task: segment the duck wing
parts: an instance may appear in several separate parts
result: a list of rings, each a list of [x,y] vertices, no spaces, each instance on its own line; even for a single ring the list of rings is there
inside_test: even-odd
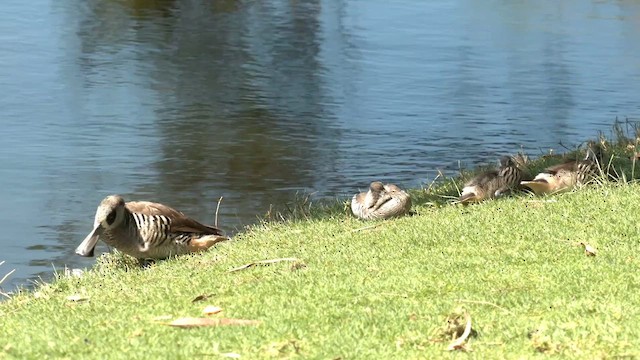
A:
[[[126,208],[133,213],[137,213],[150,216],[164,216],[170,220],[170,231],[174,232],[195,233],[209,235],[224,235],[224,232],[218,228],[213,226],[205,225],[195,220],[188,217],[183,213],[168,206],[158,203],[143,201],[132,201],[125,204]]]
[[[571,161],[567,162],[551,166],[546,168],[543,172],[548,174],[555,175],[559,172],[564,171],[570,172],[574,172],[578,171],[578,168],[581,161]]]
[[[495,179],[500,175],[498,171],[496,170],[490,170],[482,173],[474,177],[468,181],[465,185],[470,187],[472,186],[485,185],[489,183]]]

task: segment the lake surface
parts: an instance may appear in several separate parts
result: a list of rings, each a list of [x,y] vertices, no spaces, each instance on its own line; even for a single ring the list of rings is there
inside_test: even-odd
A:
[[[499,155],[524,149],[533,156],[562,143],[572,147],[601,131],[608,135],[615,117],[640,119],[640,4],[636,1],[488,1],[466,0],[427,1],[345,0],[290,1],[194,0],[3,0],[0,24],[0,198],[0,250],[0,277],[13,268],[17,271],[2,285],[6,291],[40,276],[48,280],[54,268],[90,266],[94,260],[75,256],[73,250],[90,230],[96,206],[105,195],[119,192],[128,199],[162,201],[204,222],[212,222],[218,197],[223,196],[219,222],[228,232],[253,222],[271,206],[291,201],[297,192],[315,192],[315,198],[349,196],[376,178],[414,188],[433,179],[438,169],[454,174],[459,167],[494,161]]]

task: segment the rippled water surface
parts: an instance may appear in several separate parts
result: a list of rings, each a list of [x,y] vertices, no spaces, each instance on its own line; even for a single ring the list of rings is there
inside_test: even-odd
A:
[[[532,154],[561,143],[571,145],[610,129],[615,117],[640,118],[640,4],[635,1],[484,1],[462,0],[433,1],[333,0],[299,1],[185,0],[3,0],[0,27],[0,165],[1,227],[0,244],[0,276],[12,269],[17,270],[3,285],[5,290],[39,276],[48,278],[53,268],[89,266],[93,260],[73,256],[73,249],[90,230],[96,205],[106,194],[119,193],[131,199],[165,202],[204,222],[211,222],[219,196],[224,196],[219,222],[229,231],[252,222],[272,205],[292,200],[296,192],[316,192],[316,197],[348,196],[375,179],[389,180],[412,188],[432,179],[437,169],[456,171],[460,162],[465,166],[492,161],[498,155],[523,148]]]

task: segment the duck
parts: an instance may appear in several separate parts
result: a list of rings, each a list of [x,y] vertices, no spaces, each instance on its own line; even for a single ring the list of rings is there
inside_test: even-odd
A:
[[[575,161],[574,160],[548,167],[541,172],[531,181],[522,181],[521,185],[530,189],[537,195],[558,193],[570,190],[577,186],[583,185],[589,182],[599,173],[602,162],[602,148],[598,145],[591,144],[588,148],[585,158]]]
[[[499,160],[499,168],[481,173],[467,182],[464,186],[458,200],[461,204],[467,204],[475,202],[480,202],[487,199],[496,198],[508,195],[513,191],[519,188],[521,181],[528,176],[526,172],[519,167],[519,162],[513,156],[502,156]]]
[[[368,191],[359,193],[353,196],[351,203],[351,209],[353,214],[357,217],[364,220],[375,219],[386,219],[401,216],[407,214],[410,210],[412,204],[409,194],[394,184],[384,184],[379,181],[375,181],[370,184]]]
[[[95,248],[99,239],[114,248],[137,259],[163,259],[168,257],[207,250],[219,242],[229,240],[222,230],[214,226],[205,225],[168,206],[159,203],[144,201],[134,201],[126,202],[121,195],[109,195],[101,201],[95,213],[93,229],[75,250],[75,254],[86,257],[93,257]]]

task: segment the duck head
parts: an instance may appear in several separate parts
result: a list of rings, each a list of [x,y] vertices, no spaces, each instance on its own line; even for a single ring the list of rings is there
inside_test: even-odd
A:
[[[125,220],[125,201],[120,195],[111,195],[102,200],[96,211],[93,229],[75,250],[75,253],[81,256],[90,257],[94,256],[94,250],[98,241],[99,237],[105,230],[114,228],[120,225]]]

